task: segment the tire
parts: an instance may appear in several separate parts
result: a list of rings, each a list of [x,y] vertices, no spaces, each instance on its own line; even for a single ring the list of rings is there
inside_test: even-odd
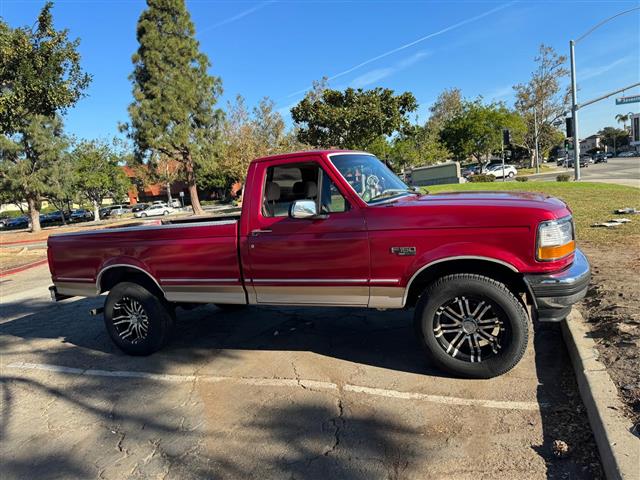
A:
[[[104,319],[106,328],[113,342],[126,354],[137,356],[144,356],[152,354],[162,348],[169,338],[174,321],[170,305],[137,283],[123,282],[116,285],[110,292],[105,302]],[[132,316],[136,326],[131,327]]]
[[[169,211],[165,211],[164,210],[163,215],[165,215],[165,216],[169,214]]]
[[[521,302],[504,284],[484,276],[473,274],[455,274],[440,278],[430,285],[421,296],[415,310],[414,323],[418,337],[430,360],[443,369],[457,376],[468,378],[486,379],[501,375],[512,369],[521,359],[527,347],[528,335],[528,315]]]
[[[509,172],[508,177],[510,178],[512,178],[516,175],[512,172]]]
[[[141,215],[139,215],[143,218],[147,217],[147,214],[145,213],[141,213]]]

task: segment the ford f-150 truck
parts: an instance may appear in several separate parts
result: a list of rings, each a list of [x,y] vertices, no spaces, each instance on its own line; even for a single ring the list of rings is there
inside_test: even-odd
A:
[[[417,334],[430,360],[457,375],[484,379],[505,373],[517,364],[526,350],[530,321],[560,321],[585,294],[591,273],[586,257],[576,247],[572,213],[562,201],[542,194],[497,192],[422,194],[406,185],[375,156],[361,152],[331,150],[302,152],[256,159],[250,165],[246,179],[241,214],[232,218],[196,217],[51,236],[48,241],[48,259],[53,282],[52,295],[57,300],[73,296],[95,296],[108,292],[103,311],[107,331],[120,349],[131,355],[148,355],[160,349],[170,337],[177,307],[209,302],[225,308],[247,305],[335,306],[386,309],[414,308]]]

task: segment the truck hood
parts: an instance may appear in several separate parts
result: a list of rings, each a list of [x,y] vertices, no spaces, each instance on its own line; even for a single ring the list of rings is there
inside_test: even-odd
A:
[[[481,205],[487,207],[510,207],[531,208],[552,211],[562,210],[566,208],[565,203],[554,197],[540,193],[534,192],[511,192],[489,191],[475,191],[473,192],[457,192],[434,194],[422,195],[418,197],[409,197],[403,203],[418,205],[423,203],[432,204],[449,204],[472,205]]]

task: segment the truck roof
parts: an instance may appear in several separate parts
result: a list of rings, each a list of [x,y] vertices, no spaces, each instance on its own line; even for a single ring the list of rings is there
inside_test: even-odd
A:
[[[289,153],[279,154],[262,157],[253,160],[253,162],[258,162],[275,160],[289,158],[294,158],[300,156],[304,156],[310,154],[319,154],[324,155],[328,154],[345,153],[359,153],[372,155],[366,152],[342,149],[317,149],[315,150],[310,150],[300,151]]]

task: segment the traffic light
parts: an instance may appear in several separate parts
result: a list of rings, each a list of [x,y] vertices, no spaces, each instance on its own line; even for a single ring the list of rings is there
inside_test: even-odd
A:
[[[504,129],[502,130],[503,136],[503,143],[505,146],[510,145],[510,133],[509,129]]]
[[[573,118],[571,117],[567,117],[565,118],[566,126],[566,136],[569,137],[573,137]]]

